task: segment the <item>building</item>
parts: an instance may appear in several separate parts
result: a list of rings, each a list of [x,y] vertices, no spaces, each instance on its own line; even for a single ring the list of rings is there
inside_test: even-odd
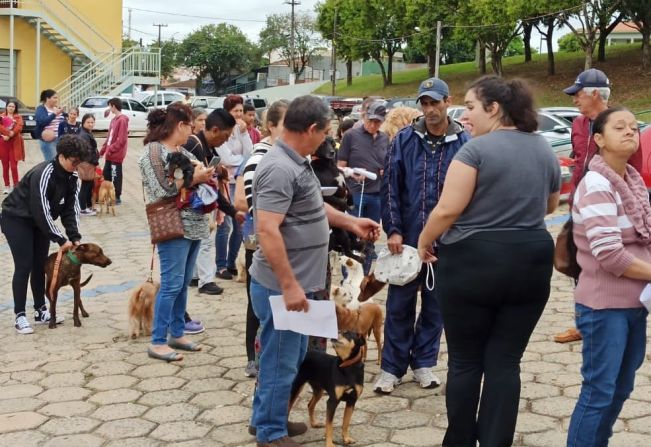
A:
[[[38,104],[41,90],[52,88],[58,92],[61,106],[78,105],[85,97],[93,95],[116,95],[128,90],[135,84],[159,84],[160,70],[160,52],[156,50],[145,50],[136,47],[122,52],[122,0],[0,0],[0,94],[15,96],[30,106]]]
[[[607,45],[620,44],[625,43],[629,43],[642,42],[642,36],[636,24],[632,22],[621,22],[614,28],[607,38]]]

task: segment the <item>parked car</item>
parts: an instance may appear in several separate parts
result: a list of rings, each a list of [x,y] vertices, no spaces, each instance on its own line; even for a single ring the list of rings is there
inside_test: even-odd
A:
[[[448,116],[452,118],[453,119],[458,121],[465,111],[465,106],[450,106],[452,107],[448,107],[448,111],[447,112]]]
[[[193,108],[203,108],[208,113],[209,113],[218,108],[223,108],[223,105],[225,97],[203,96],[196,96],[191,100],[190,105]]]
[[[539,110],[538,113],[538,131],[550,141],[563,139],[564,140],[570,138],[571,130],[571,122],[563,118],[552,113]]]
[[[559,117],[571,122],[578,116],[581,115],[577,107],[546,107],[540,109],[540,111],[552,114]]]
[[[108,130],[110,122],[113,117],[109,112],[108,105],[108,101],[113,97],[107,96],[96,96],[87,98],[83,101],[79,108],[79,112],[78,122],[87,113],[92,113],[95,117],[95,130],[103,131]],[[142,103],[130,98],[120,98],[122,103],[122,113],[128,116],[129,120],[129,131],[145,131],[147,127],[147,118],[149,111]]]
[[[393,98],[386,100],[386,106],[387,112],[394,108],[399,107],[408,107],[416,109],[421,111],[420,103],[418,102],[418,98],[412,97],[401,97],[397,98]]]
[[[21,101],[14,97],[10,96],[0,96],[0,110],[4,111],[4,110],[8,101],[14,101],[18,105],[19,113],[23,119],[24,125],[22,133],[27,133],[34,129],[36,124],[35,119],[35,109],[24,105]]]
[[[170,104],[174,102],[181,101],[185,101],[185,96],[180,93],[172,91],[159,91],[155,94],[151,94],[141,102],[147,109],[151,110],[155,108],[166,108]]]
[[[330,101],[330,107],[338,118],[342,118],[350,114],[352,110],[355,105],[359,105],[363,102],[363,98],[344,98]]]

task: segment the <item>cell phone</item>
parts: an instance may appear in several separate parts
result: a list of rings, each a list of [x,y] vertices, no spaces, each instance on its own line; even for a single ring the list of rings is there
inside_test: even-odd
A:
[[[219,164],[221,160],[219,156],[215,154],[209,163],[208,167],[214,167],[216,168]]]

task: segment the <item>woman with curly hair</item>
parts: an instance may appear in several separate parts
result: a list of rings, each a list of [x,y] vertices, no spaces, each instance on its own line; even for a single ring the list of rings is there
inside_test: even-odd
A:
[[[380,131],[384,132],[388,136],[390,141],[394,139],[393,138],[401,129],[410,124],[413,120],[422,115],[420,110],[404,106],[391,109],[387,114],[384,122],[380,128]]]

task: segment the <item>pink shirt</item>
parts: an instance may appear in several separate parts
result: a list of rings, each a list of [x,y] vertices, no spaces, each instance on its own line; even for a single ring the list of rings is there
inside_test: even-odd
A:
[[[625,308],[635,308],[642,307],[639,297],[647,282],[624,277],[622,274],[628,269],[635,258],[651,263],[651,246],[642,244],[636,236],[636,232],[624,209],[620,195],[605,177],[594,171],[589,171],[578,185],[574,198],[574,204],[572,208],[573,230],[574,240],[578,250],[577,260],[582,269],[574,295],[576,302],[594,309]]]

